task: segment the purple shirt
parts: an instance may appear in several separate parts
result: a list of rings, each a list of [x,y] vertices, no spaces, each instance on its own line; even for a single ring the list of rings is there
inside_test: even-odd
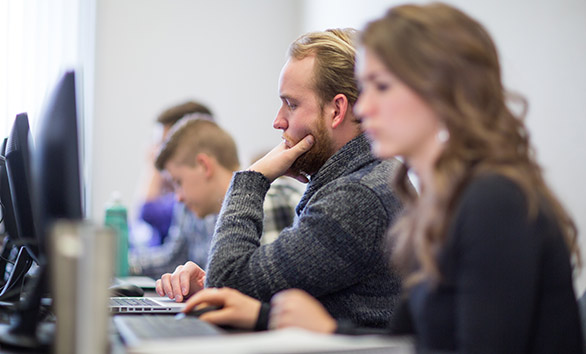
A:
[[[141,219],[152,226],[154,230],[158,233],[158,243],[161,243],[167,235],[173,218],[173,210],[176,200],[173,193],[168,193],[154,200],[146,202],[142,205],[138,218]]]

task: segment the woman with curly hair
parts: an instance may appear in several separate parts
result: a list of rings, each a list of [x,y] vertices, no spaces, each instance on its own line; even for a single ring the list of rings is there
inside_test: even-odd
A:
[[[508,105],[513,98],[525,105],[522,98],[507,93],[503,87],[497,49],[483,26],[456,8],[439,3],[424,5],[405,5],[391,8],[383,18],[370,23],[362,34],[362,51],[357,64],[357,77],[362,90],[354,109],[372,143],[372,151],[380,158],[403,157],[404,169],[393,182],[401,194],[407,208],[388,233],[391,261],[403,273],[404,301],[394,313],[390,328],[383,330],[356,327],[351,323],[334,319],[317,300],[301,290],[286,290],[274,296],[270,304],[270,328],[295,326],[326,333],[362,334],[379,333],[414,335],[417,348],[420,352],[463,353],[584,353],[578,308],[574,292],[572,259],[578,268],[581,264],[576,228],[573,221],[546,183],[529,141],[529,134],[522,120],[524,113],[515,115]],[[224,323],[251,328],[257,316],[252,305],[258,301],[230,289],[207,289],[193,298],[190,306],[203,302],[221,302],[224,306]],[[415,173],[420,184],[418,193],[408,186],[408,171]],[[212,314],[202,318],[217,323]]]
[[[575,224],[545,182],[535,158],[521,114],[515,115],[507,104],[510,96],[503,88],[497,51],[488,33],[478,22],[451,6],[435,3],[427,5],[404,5],[390,9],[384,17],[369,24],[362,35],[362,55],[357,66],[357,75],[362,88],[355,110],[372,142],[373,153],[382,159],[401,155],[405,162],[404,171],[394,183],[402,193],[407,209],[389,232],[392,262],[403,272],[405,298],[404,305],[396,313],[390,333],[414,333],[419,350],[471,353],[581,353],[583,348],[579,316],[573,286],[571,258],[580,266],[580,255]],[[308,295],[297,290],[277,294],[272,301],[271,322],[274,327],[299,326],[325,332],[352,333],[373,333],[344,322],[336,322]],[[409,169],[416,174],[420,183],[420,195],[407,187]]]

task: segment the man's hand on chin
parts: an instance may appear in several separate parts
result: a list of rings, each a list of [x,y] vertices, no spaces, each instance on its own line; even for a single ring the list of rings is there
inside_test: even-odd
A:
[[[311,148],[314,142],[313,136],[307,135],[295,145],[288,149],[285,141],[283,141],[263,157],[250,166],[248,170],[262,173],[271,183],[277,178],[284,175],[287,175],[297,179],[302,182],[308,182],[307,176],[291,173],[290,168],[296,159]]]

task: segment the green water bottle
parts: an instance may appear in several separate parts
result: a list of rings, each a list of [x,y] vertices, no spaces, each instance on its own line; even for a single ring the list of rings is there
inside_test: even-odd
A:
[[[105,211],[105,225],[110,227],[116,231],[116,257],[115,272],[116,276],[129,276],[128,251],[128,227],[127,210],[122,203],[119,193],[115,192],[112,196],[112,198]]]

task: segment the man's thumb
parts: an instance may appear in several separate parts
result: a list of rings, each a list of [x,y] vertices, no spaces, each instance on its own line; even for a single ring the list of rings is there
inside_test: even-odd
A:
[[[301,150],[305,152],[311,148],[314,142],[314,138],[312,135],[308,135],[298,144],[297,145]]]

